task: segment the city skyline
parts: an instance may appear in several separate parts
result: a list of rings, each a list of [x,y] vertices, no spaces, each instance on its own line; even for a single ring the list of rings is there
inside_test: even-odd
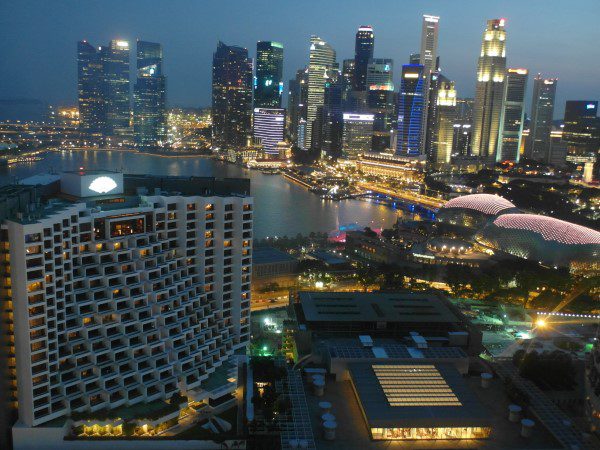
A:
[[[250,57],[255,58],[256,42],[260,40],[278,40],[286,49],[283,81],[293,78],[295,71],[308,63],[308,38],[311,33],[317,34],[335,48],[340,62],[345,58],[353,56],[354,38],[357,27],[364,23],[372,25],[377,38],[376,58],[392,58],[397,68],[408,62],[409,54],[419,51],[419,39],[422,13],[440,15],[439,53],[443,73],[455,81],[459,97],[474,97],[476,65],[482,25],[488,18],[507,17],[507,64],[512,67],[527,67],[532,75],[539,72],[548,77],[559,77],[561,86],[557,93],[555,118],[561,117],[566,100],[592,98],[596,83],[593,74],[600,63],[592,59],[583,72],[578,55],[593,53],[594,30],[591,11],[600,7],[589,0],[569,9],[563,8],[537,16],[534,25],[527,22],[528,12],[533,6],[521,5],[514,1],[505,2],[501,5],[472,8],[474,2],[462,2],[464,9],[434,1],[373,12],[364,8],[338,12],[335,24],[327,24],[330,6],[321,7],[322,14],[308,20],[307,12],[295,5],[286,6],[278,22],[262,14],[268,6],[260,2],[253,4],[253,8],[227,8],[228,17],[221,20],[219,12],[209,4],[198,10],[199,15],[194,15],[195,6],[165,11],[148,5],[144,15],[133,16],[134,9],[125,8],[121,16],[111,16],[92,6],[85,10],[68,1],[56,6],[55,10],[49,10],[45,4],[32,2],[29,8],[4,7],[11,21],[2,28],[8,34],[26,36],[17,42],[3,39],[4,68],[0,90],[0,98],[35,98],[58,104],[75,104],[76,64],[72,57],[76,41],[106,42],[111,39],[126,39],[132,46],[137,38],[162,43],[164,50],[166,71],[169,75],[168,106],[208,106],[210,102],[210,56],[218,40],[248,48]],[[201,27],[185,26],[188,17],[203,17],[204,13],[215,15],[214,21],[203,22]],[[42,38],[51,20],[42,20],[60,14],[62,27],[52,28],[52,39]],[[34,58],[16,63],[23,52],[35,54]],[[531,99],[527,95],[525,110],[529,112]],[[404,26],[400,29],[392,23],[401,19]],[[77,21],[86,14],[95,19]],[[572,44],[577,44],[581,51],[572,52]],[[576,28],[571,19],[576,17],[579,22]],[[399,71],[395,71],[395,83],[399,78]],[[569,41],[560,38],[568,33]],[[231,23],[230,27],[223,28],[223,23]],[[241,16],[246,20],[236,25]],[[268,26],[269,32],[259,31]]]

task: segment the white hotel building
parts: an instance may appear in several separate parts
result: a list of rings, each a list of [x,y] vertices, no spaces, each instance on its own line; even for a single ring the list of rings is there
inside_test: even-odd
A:
[[[13,429],[14,448],[32,448],[24,441],[34,437],[34,427],[42,428],[49,422],[71,422],[73,427],[63,426],[76,439],[84,426],[75,431],[76,417],[87,417],[83,424],[92,424],[96,411],[115,411],[114,417],[126,417],[116,412],[137,405],[167,405],[175,394],[181,409],[193,404],[219,402],[237,388],[236,355],[244,353],[249,340],[250,287],[253,209],[248,180],[138,176],[112,172],[83,170],[39,177],[0,189],[0,259],[3,264],[1,301],[4,327],[5,358],[10,382],[3,385],[19,414]],[[109,434],[122,434],[122,423],[107,424],[98,418]],[[137,434],[152,434],[153,424],[134,422]]]

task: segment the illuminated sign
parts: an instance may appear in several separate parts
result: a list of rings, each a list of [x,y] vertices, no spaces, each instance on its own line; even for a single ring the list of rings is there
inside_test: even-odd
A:
[[[90,190],[97,193],[104,194],[109,192],[113,190],[117,187],[117,183],[111,178],[106,176],[101,176],[94,179],[89,186]]]
[[[595,109],[596,107],[596,105],[592,103],[586,105],[586,109]]]
[[[414,79],[419,78],[419,74],[417,73],[406,73],[405,75],[404,73],[404,78]]]
[[[128,42],[126,41],[117,41],[116,44],[119,47],[124,48],[128,48],[129,46]]]

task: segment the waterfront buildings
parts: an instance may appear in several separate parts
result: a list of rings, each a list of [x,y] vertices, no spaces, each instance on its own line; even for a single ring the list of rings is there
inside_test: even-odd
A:
[[[430,102],[429,91],[433,72],[438,72],[437,49],[438,45],[439,23],[439,17],[431,15],[423,15],[422,22],[421,45],[419,59],[419,64],[423,65],[423,76],[425,77],[424,90],[425,93],[421,131],[422,135],[421,140],[421,154],[426,154],[426,136],[428,120],[428,113]],[[433,102],[437,101],[434,94]]]
[[[419,156],[421,149],[424,106],[425,86],[424,65],[410,65],[403,65],[402,70],[400,90],[398,97],[398,108],[397,139],[396,154],[404,156]]]
[[[330,71],[336,69],[336,52],[329,44],[317,36],[313,35],[310,39],[310,44],[308,74],[307,109],[306,130],[304,134],[304,146],[312,146],[313,123],[317,118],[319,107],[323,105],[324,99],[324,93],[326,80],[329,76]]]
[[[374,114],[363,114],[343,113],[343,130],[342,147],[345,155],[352,158],[356,158],[360,154],[368,152],[371,150],[373,130]]]
[[[498,149],[496,157],[496,161],[511,161],[518,162],[520,158],[524,120],[524,105],[525,95],[528,77],[528,70],[521,68],[508,68],[506,75],[505,92],[503,106],[500,123],[501,127],[499,133]]]
[[[103,86],[105,98],[106,112],[106,126],[105,135],[126,139],[131,136],[130,118],[130,51],[129,42],[122,40],[111,40],[108,45],[100,48],[100,58],[102,63],[103,73]]]
[[[483,34],[481,52],[478,63],[473,125],[473,135],[471,149],[471,154],[479,158],[483,164],[491,164],[495,162],[498,143],[506,79],[506,56],[505,49],[506,43],[505,18],[488,20],[486,29]]]
[[[374,35],[372,26],[363,26],[358,27],[355,39],[354,77],[353,75],[354,89],[356,91],[364,91],[368,89],[367,84],[367,74],[369,61],[373,58],[374,48]]]
[[[255,73],[254,96],[254,108],[281,108],[281,99],[283,91],[283,46],[281,43],[272,41],[259,41],[257,44],[257,52]]]
[[[81,41],[77,43],[78,85],[79,127],[82,132],[90,135],[95,134],[100,135],[104,130],[106,121],[105,98],[103,90],[103,69],[99,51],[87,41]]]
[[[551,135],[556,91],[558,78],[544,78],[539,74],[534,78],[529,131],[529,136],[526,144],[525,153],[527,157],[534,160],[548,163],[550,158]]]
[[[137,78],[134,89],[134,138],[137,145],[141,147],[154,147],[159,146],[166,141],[166,78],[163,74],[162,67],[163,56],[161,44],[137,40]]]
[[[151,436],[169,424],[177,423],[181,408],[202,402],[213,404],[230,400],[229,395],[238,386],[234,352],[244,351],[249,339],[249,312],[253,212],[248,180],[233,179],[157,177],[84,169],[57,175],[37,176],[0,189],[1,255],[5,268],[1,275],[3,290],[2,308],[9,354],[11,377],[7,398],[18,399],[18,421],[13,430],[15,448],[61,448],[65,438],[76,440],[101,427],[104,435],[117,439],[125,434],[124,417],[136,435]]]
[[[213,146],[224,148],[239,148],[245,146],[251,134],[252,92],[252,61],[248,57],[247,49],[236,46],[229,46],[219,41],[216,51],[213,55],[212,78],[212,108]]]
[[[364,174],[379,176],[400,180],[407,183],[419,183],[423,181],[424,175],[422,164],[415,158],[398,156],[391,153],[385,153],[367,152],[359,155],[357,162],[357,169]]]
[[[255,142],[261,144],[265,153],[271,155],[278,155],[279,151],[277,147],[277,143],[284,141],[285,121],[285,109],[279,108],[254,108],[253,135]]]

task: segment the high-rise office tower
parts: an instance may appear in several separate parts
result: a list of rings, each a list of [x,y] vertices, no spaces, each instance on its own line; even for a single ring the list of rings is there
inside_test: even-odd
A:
[[[506,59],[505,48],[506,42],[505,19],[488,20],[486,29],[483,34],[482,46],[478,64],[475,102],[474,111],[473,136],[471,150],[472,155],[480,158],[481,162],[488,164],[494,163],[496,158],[503,100],[504,96],[506,72]]]
[[[343,109],[347,111],[351,111],[355,110],[353,103],[354,98],[352,94],[354,86],[355,59],[344,59],[343,61],[341,82],[342,96]]]
[[[277,143],[284,141],[285,121],[285,109],[279,108],[254,108],[253,125],[253,136],[255,140],[260,142],[265,153],[272,155],[278,155]]]
[[[236,148],[244,147],[251,134],[252,94],[252,61],[248,57],[247,49],[236,46],[229,46],[219,41],[216,51],[213,55],[212,78],[212,125],[213,145],[223,148]]]
[[[474,98],[458,98],[456,105],[456,117],[454,125],[454,134],[452,152],[453,156],[465,157],[470,155],[470,151],[472,136],[472,126],[474,102]]]
[[[366,90],[394,90],[393,77],[393,60],[388,58],[376,58],[370,60],[367,66],[366,83]]]
[[[79,126],[81,131],[88,134],[99,134],[105,131],[106,119],[105,98],[103,90],[103,69],[99,51],[87,41],[80,41],[77,46],[78,56],[78,94],[79,116]]]
[[[438,131],[437,125],[438,117],[437,113],[438,107],[438,95],[440,89],[444,83],[450,83],[450,80],[443,75],[439,71],[435,71],[430,74],[429,88],[427,92],[428,100],[428,112],[425,133],[425,143],[423,146],[427,160],[431,163],[437,163],[437,148],[436,144],[437,140],[436,136]]]
[[[403,156],[419,156],[421,151],[423,132],[422,134],[425,87],[424,84],[424,66],[420,65],[409,65],[402,66],[400,91],[398,95],[398,113],[396,154]]]
[[[354,90],[359,91],[365,91],[367,88],[366,84],[367,82],[367,68],[369,61],[373,58],[374,48],[374,37],[373,28],[370,26],[360,26],[356,34],[355,41],[355,55],[354,86]]]
[[[306,121],[307,99],[308,80],[307,69],[297,70],[295,78],[289,81],[288,102],[288,130],[291,141],[298,146],[298,128],[300,119]]]
[[[425,80],[424,89],[425,95],[423,113],[423,123],[421,129],[422,134],[421,143],[421,153],[426,153],[425,147],[427,140],[426,135],[428,128],[428,124],[427,120],[430,101],[429,89],[431,84],[431,79],[432,73],[437,71],[437,55],[439,24],[439,16],[423,15],[422,22],[421,44],[419,60],[424,69],[424,74]],[[435,102],[436,96],[434,92],[432,102]]]
[[[336,158],[341,156],[342,144],[343,109],[342,106],[342,74],[338,71],[331,71],[331,75],[328,79],[325,86],[323,110],[322,111],[322,125],[321,144],[320,148],[323,156],[324,155]]]
[[[329,44],[317,36],[313,35],[310,39],[309,64],[308,71],[307,115],[305,136],[304,141],[306,147],[312,145],[312,131],[313,123],[317,118],[318,107],[323,106],[325,85],[329,73],[336,65],[336,52]]]
[[[257,44],[257,53],[255,73],[254,104],[254,108],[281,108],[281,101],[283,89],[283,44],[271,41],[259,41]]]
[[[597,115],[598,109],[598,101],[583,100],[577,101],[567,101],[565,106],[564,121],[562,140],[567,146],[568,150],[568,155],[572,157],[585,156],[596,156],[600,147],[600,119]]]
[[[530,121],[529,130],[529,135],[526,145],[526,156],[534,160],[547,162],[551,144],[551,134],[557,83],[558,78],[543,78],[539,73],[534,79]]]
[[[374,115],[370,114],[363,114],[343,113],[343,150],[345,155],[352,158],[356,158],[360,153],[366,153],[371,151]]]
[[[131,120],[130,89],[130,51],[129,42],[122,40],[111,40],[108,46],[101,47],[100,52],[103,69],[104,85],[104,92],[106,104],[106,129],[105,134],[109,136],[115,136],[125,138],[131,135],[130,118]]]
[[[237,387],[236,351],[243,351],[249,341],[250,286],[252,235],[252,204],[247,180],[159,177],[84,169],[64,173],[57,179],[27,181],[3,188],[0,197],[4,203],[0,210],[2,261],[3,306],[10,302],[11,313],[6,322],[16,374],[12,387],[18,399],[19,433],[13,433],[15,448],[32,448],[32,443],[42,439],[46,448],[64,448],[65,435],[82,437],[101,421],[104,435],[122,435],[123,416],[139,434],[146,433],[177,417],[179,409],[198,399],[226,399]],[[69,421],[78,414],[91,418],[80,426]],[[61,426],[48,434],[48,423],[61,419]]]
[[[409,64],[420,64],[420,53],[411,53],[409,57]]]
[[[496,158],[497,161],[511,161],[518,162],[520,158],[524,120],[524,102],[529,70],[521,68],[508,68],[506,75],[505,92],[504,101],[501,118],[501,126],[499,134],[498,148]]]
[[[437,95],[435,113],[436,120],[435,121],[434,145],[435,163],[438,165],[450,164],[451,162],[454,134],[454,126],[456,119],[456,111],[457,97],[453,81],[442,81],[436,89]]]
[[[161,44],[137,40],[137,78],[134,88],[134,137],[137,145],[143,147],[152,147],[162,144],[166,138],[166,80],[162,70],[162,48]]]

